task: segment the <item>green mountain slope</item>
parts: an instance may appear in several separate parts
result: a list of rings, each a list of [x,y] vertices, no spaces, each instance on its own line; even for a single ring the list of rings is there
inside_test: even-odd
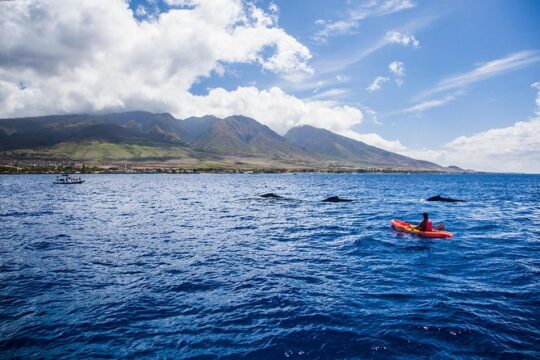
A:
[[[59,143],[97,140],[118,143],[142,144],[163,143],[173,143],[185,146],[185,142],[182,138],[179,122],[169,114],[155,114],[144,112],[129,112],[125,113],[98,115],[70,115],[9,119],[0,120],[0,130],[8,135],[0,144],[0,150],[43,147],[52,146]]]
[[[315,161],[316,157],[308,153],[289,143],[283,138],[266,126],[259,123],[251,118],[240,116],[233,116],[218,121],[213,124],[211,128],[192,143],[193,147],[207,151],[230,155],[261,156],[294,159],[299,159]]]
[[[361,142],[331,132],[327,130],[309,126],[300,126],[289,130],[284,138],[291,143],[309,152],[316,154],[322,158],[329,160],[352,163],[364,166],[377,167],[387,167],[397,169],[414,169],[437,170],[443,170],[441,166],[425,161],[417,160],[374,147]]]
[[[126,144],[110,143],[98,141],[89,141],[80,143],[61,143],[51,147],[29,150],[13,150],[14,154],[20,153],[29,156],[37,156],[47,158],[65,158],[81,161],[101,162],[106,161],[120,161],[127,160],[138,161],[171,158],[178,158],[190,156],[189,152],[184,149],[186,148],[171,146],[165,147],[130,144]]]

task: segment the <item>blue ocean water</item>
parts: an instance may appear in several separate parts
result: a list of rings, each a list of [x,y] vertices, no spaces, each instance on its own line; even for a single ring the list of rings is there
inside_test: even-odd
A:
[[[86,175],[85,185],[52,185],[53,175],[0,176],[0,358],[292,358],[342,358],[433,357],[441,359],[470,358],[540,358],[540,176],[508,175],[340,174],[256,175]],[[424,210],[456,236],[452,240],[431,240],[394,232],[388,224],[392,217],[418,223]],[[432,203],[421,200],[437,194],[464,199],[466,203]],[[355,199],[353,203],[323,203],[318,200],[334,195]],[[263,199],[256,195],[273,191],[292,200]]]

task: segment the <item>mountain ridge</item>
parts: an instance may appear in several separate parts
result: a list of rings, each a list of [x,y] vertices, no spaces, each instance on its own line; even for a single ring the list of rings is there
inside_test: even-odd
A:
[[[221,119],[212,115],[177,119],[168,113],[153,113],[140,111],[106,114],[82,114],[0,119],[0,158],[13,159],[28,157],[56,159],[55,157],[81,162],[80,151],[62,154],[62,150],[75,148],[64,144],[86,144],[94,147],[108,143],[122,145],[142,146],[141,149],[157,148],[161,151],[149,151],[153,154],[164,154],[161,163],[173,164],[213,164],[217,166],[226,163],[230,166],[255,163],[274,168],[282,166],[316,169],[339,168],[349,169],[360,168],[371,168],[422,171],[456,172],[457,170],[440,166],[436,164],[399,155],[334,133],[328,130],[305,125],[290,129],[283,137],[267,126],[249,117],[237,115]],[[134,161],[149,161],[150,157],[128,157]],[[160,158],[152,155],[151,160],[159,164]],[[96,155],[95,161],[105,162],[106,158],[101,159]],[[119,147],[109,146],[111,150]],[[175,148],[173,152],[165,150]]]
[[[414,159],[409,157],[391,152],[332,132],[328,130],[307,125],[301,125],[291,129],[283,136],[290,142],[310,152],[316,153],[320,156],[328,160],[344,161],[369,166],[390,166],[394,168],[402,168],[422,166],[428,168],[438,169],[441,166],[427,161]]]

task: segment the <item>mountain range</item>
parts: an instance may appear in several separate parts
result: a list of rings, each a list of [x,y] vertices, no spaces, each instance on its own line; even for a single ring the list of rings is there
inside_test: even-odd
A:
[[[152,113],[139,111],[110,114],[65,115],[4,119],[0,119],[0,158],[55,161],[68,160],[102,164],[113,164],[123,161],[143,165],[198,168],[203,167],[289,169],[366,169],[370,168],[398,170],[455,172],[461,170],[454,167],[446,168],[433,163],[414,159],[384,150],[331,132],[327,130],[305,125],[292,128],[283,137],[256,120],[243,116],[233,116],[222,119],[213,116],[193,117],[182,120],[174,118],[170,113]]]

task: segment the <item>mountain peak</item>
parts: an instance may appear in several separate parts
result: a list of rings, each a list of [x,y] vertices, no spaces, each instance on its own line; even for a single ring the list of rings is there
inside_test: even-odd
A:
[[[251,118],[239,115],[235,115],[214,122],[204,134],[193,142],[194,147],[209,151],[231,155],[247,155],[251,156],[305,158],[309,157],[303,151],[288,143],[280,136],[267,126],[262,124]]]

